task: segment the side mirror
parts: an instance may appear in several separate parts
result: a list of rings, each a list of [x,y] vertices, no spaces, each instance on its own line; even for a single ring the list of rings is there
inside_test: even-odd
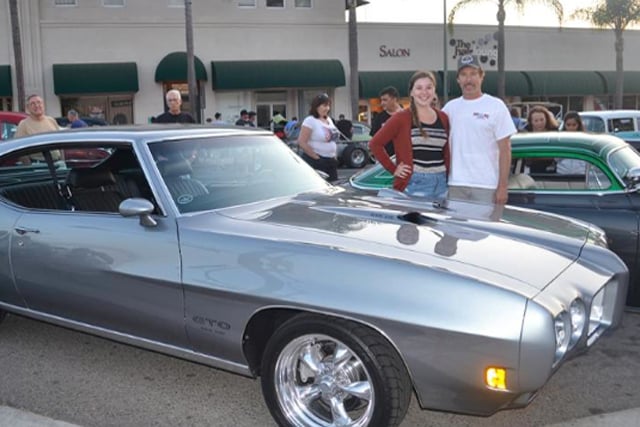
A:
[[[640,167],[634,167],[629,170],[625,176],[624,179],[627,188],[633,189],[637,189],[640,185]]]
[[[155,208],[151,202],[142,198],[130,198],[121,202],[119,206],[119,212],[122,216],[127,217],[139,216],[140,220],[140,225],[147,227],[153,227],[157,226],[157,222],[151,216],[151,215]]]

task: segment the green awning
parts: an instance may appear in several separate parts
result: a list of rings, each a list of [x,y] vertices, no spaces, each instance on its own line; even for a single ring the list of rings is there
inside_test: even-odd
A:
[[[345,86],[345,75],[343,67],[339,60],[257,60],[253,61],[211,61],[213,90],[259,89],[274,88],[323,88]]]
[[[90,94],[124,92],[137,92],[139,89],[138,82],[137,65],[133,62],[126,62],[124,63],[95,63],[73,64],[54,64],[53,69],[54,91],[56,95],[77,94]]]
[[[188,65],[186,52],[172,52],[164,57],[157,66],[155,74],[155,81],[160,82],[177,81],[184,82],[188,81],[187,71]],[[202,61],[196,56],[194,58],[196,80],[207,80],[207,75],[205,67]]]
[[[623,85],[623,94],[640,94],[640,71],[623,71],[624,78]],[[605,71],[596,73],[600,75],[605,79],[606,83],[607,89],[606,93],[613,95],[615,93],[616,75],[616,71]]]
[[[395,87],[398,90],[400,97],[407,97],[409,81],[415,70],[410,71],[364,71],[359,73],[359,88],[360,98],[378,98],[380,91],[386,87],[391,86]]]
[[[11,69],[9,65],[0,65],[0,97],[8,97],[12,96],[12,88]]]
[[[607,93],[607,86],[605,81],[599,73],[592,71],[528,71],[523,72],[531,83],[531,96],[564,96],[573,95],[577,96],[588,95],[598,95]]]
[[[531,95],[531,87],[529,81],[524,73],[519,71],[507,71],[505,74],[506,79],[505,88],[506,96],[527,96]],[[493,96],[497,96],[498,92],[498,71],[485,71],[485,75],[482,86],[482,91]],[[457,71],[448,71],[448,97],[453,98],[461,96],[461,91],[456,79],[457,75]],[[438,90],[438,94],[442,94],[442,90]],[[443,74],[441,71],[439,74]]]

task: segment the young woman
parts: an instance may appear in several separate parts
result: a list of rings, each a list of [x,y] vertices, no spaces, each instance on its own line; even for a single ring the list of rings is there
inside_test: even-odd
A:
[[[530,109],[528,116],[527,123],[525,129],[529,132],[558,131],[558,125],[552,113],[546,108],[542,106],[535,106]]]
[[[406,192],[407,194],[435,199],[444,198],[447,194],[448,144],[449,123],[446,114],[433,108],[432,102],[436,94],[436,80],[433,73],[426,71],[416,71],[409,81],[410,108],[393,115],[369,142],[370,149],[375,157],[394,177],[393,189]],[[390,140],[392,141],[396,156],[395,161],[390,158],[383,146]]]
[[[337,142],[340,134],[329,115],[331,104],[330,97],[326,94],[320,94],[313,98],[310,109],[309,114],[302,123],[298,141],[299,146],[303,151],[302,158],[315,169],[325,172],[329,175],[328,181],[334,181],[338,179],[337,167],[338,163],[336,156],[337,148],[336,142]]]
[[[565,115],[563,119],[563,131],[584,131],[583,123],[580,116],[577,112],[573,111],[568,111]]]

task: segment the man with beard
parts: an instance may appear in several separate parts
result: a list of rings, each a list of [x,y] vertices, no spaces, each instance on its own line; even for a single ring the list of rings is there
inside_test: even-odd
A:
[[[449,170],[449,199],[463,199],[502,204],[506,203],[508,196],[507,185],[511,162],[510,137],[517,132],[507,107],[501,99],[482,93],[482,85],[484,74],[477,57],[473,55],[462,55],[458,63],[457,80],[463,96],[452,100],[444,106],[443,111],[448,115],[450,123],[450,140],[451,166]]]

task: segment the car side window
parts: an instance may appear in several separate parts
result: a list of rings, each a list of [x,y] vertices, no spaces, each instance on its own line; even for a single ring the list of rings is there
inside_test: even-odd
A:
[[[13,138],[14,135],[17,129],[17,125],[10,123],[4,122],[0,122],[0,140],[7,140]]]
[[[617,118],[609,120],[609,127],[611,132],[634,131],[634,120],[629,117],[625,118]]]
[[[512,162],[512,171],[508,184],[509,190],[533,190],[574,191],[598,191],[605,190],[611,187],[611,181],[600,167],[585,160],[568,156],[563,156],[551,159],[546,157],[542,158],[535,157],[527,158],[514,158]],[[545,168],[537,167],[544,162]]]
[[[583,116],[582,119],[585,130],[589,132],[602,133],[607,131],[604,120],[598,117],[588,116]]]
[[[22,150],[0,158],[0,197],[13,204],[28,209],[118,213],[119,203],[129,197],[145,197],[153,201],[152,193],[132,148],[128,146],[65,145],[64,148],[41,150]],[[46,160],[51,158],[51,164]]]

